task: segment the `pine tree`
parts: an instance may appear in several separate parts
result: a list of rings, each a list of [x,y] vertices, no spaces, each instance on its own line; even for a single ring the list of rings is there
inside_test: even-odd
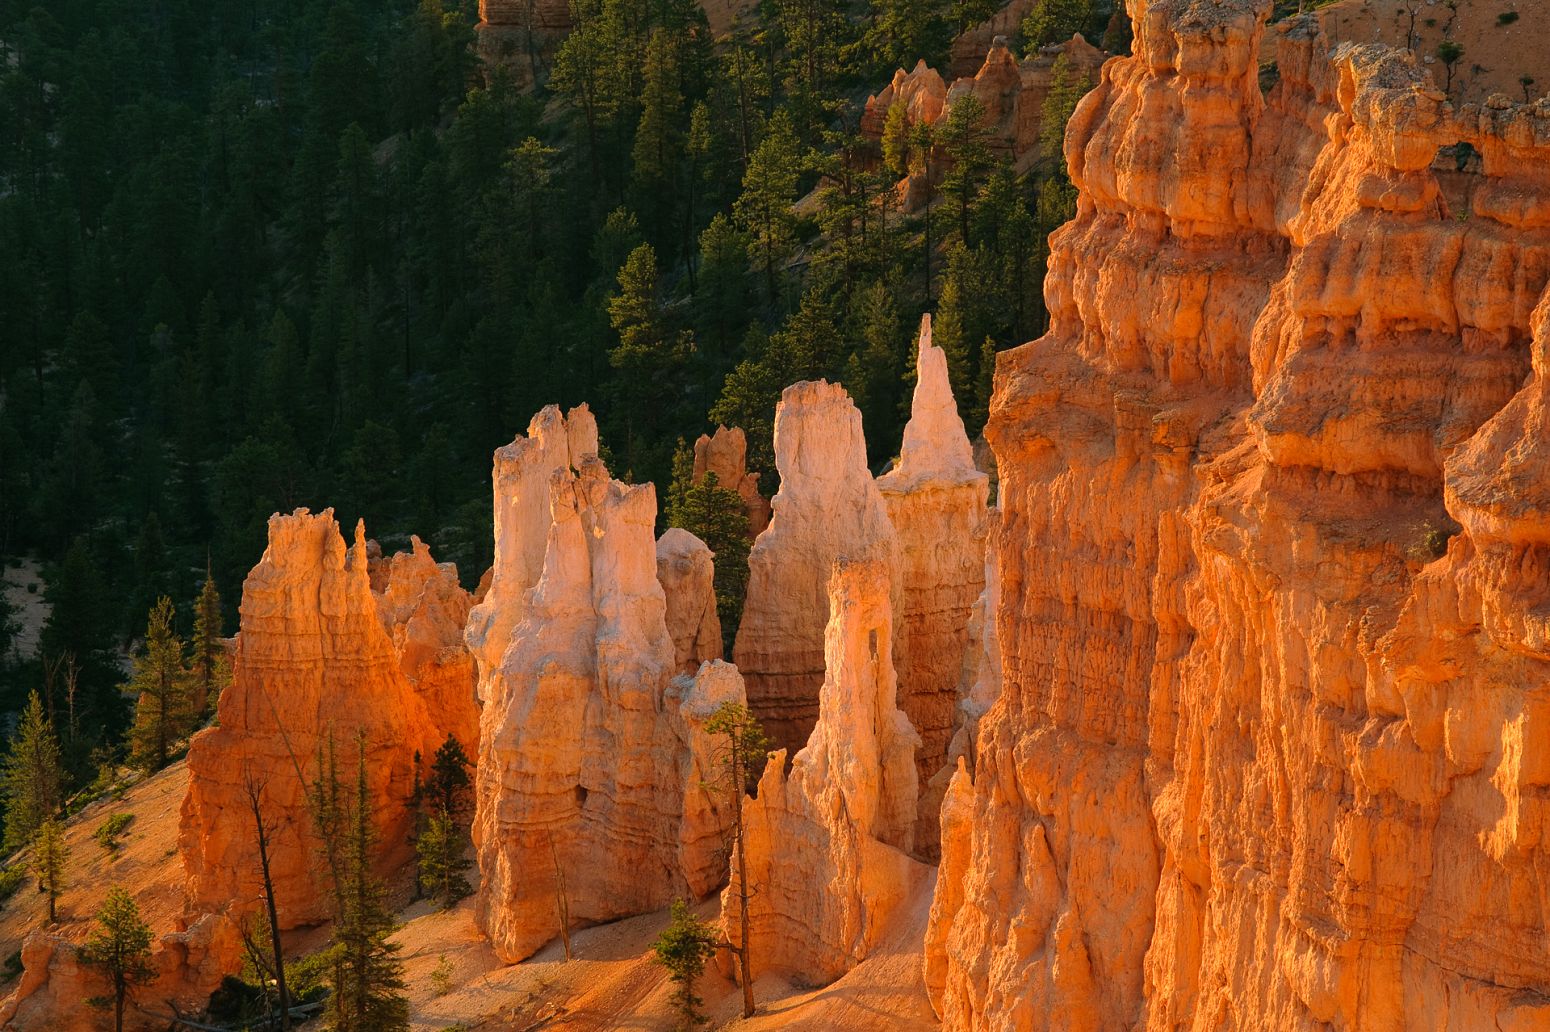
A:
[[[1076,33],[1082,30],[1091,16],[1091,0],[1036,0],[1021,25],[1026,52],[1032,56],[1044,45],[1067,41]]]
[[[213,701],[217,699],[230,679],[230,667],[223,644],[223,622],[220,597],[211,568],[207,561],[206,577],[197,602],[193,636],[190,643],[192,655],[188,714],[195,725],[201,724],[208,715]]]
[[[468,802],[467,797],[471,784],[469,772],[474,765],[456,737],[449,733],[433,758],[430,778],[425,786],[426,793],[434,808],[456,817],[466,814]]]
[[[798,143],[790,116],[781,108],[771,118],[765,136],[751,156],[743,180],[743,192],[734,205],[736,219],[750,239],[750,253],[764,278],[769,306],[773,311],[778,301],[781,270],[794,245],[795,218],[790,207],[795,202],[800,168]]]
[[[746,596],[748,575],[748,559],[751,543],[747,513],[740,495],[734,490],[720,486],[717,474],[709,471],[699,483],[693,483],[692,452],[688,463],[676,462],[674,480],[669,489],[668,504],[665,514],[668,525],[686,530],[701,539],[714,554],[714,582],[718,612],[725,644],[729,651],[736,634]],[[680,439],[679,457],[686,451]],[[680,479],[687,472],[687,481]]]
[[[672,997],[674,1007],[679,1012],[679,1032],[691,1032],[709,1022],[699,1009],[703,1001],[695,991],[695,984],[717,947],[718,936],[714,927],[698,919],[683,900],[677,900],[671,906],[671,924],[653,942],[653,951],[657,962],[667,969],[674,986]]]
[[[0,791],[4,797],[6,821],[4,843],[7,852],[19,849],[29,842],[42,824],[58,812],[62,803],[63,772],[61,767],[59,745],[52,725],[46,717],[39,694],[31,692],[0,779]]]
[[[69,855],[69,851],[63,828],[56,818],[50,817],[41,824],[33,839],[30,868],[38,880],[40,891],[47,893],[48,905],[48,919],[51,924],[57,921],[56,903],[65,886],[65,868]]]
[[[386,903],[386,889],[371,868],[377,837],[372,821],[364,735],[357,735],[358,763],[354,799],[345,804],[338,782],[337,768],[330,758],[312,794],[322,807],[315,806],[315,825],[326,829],[324,853],[335,873],[335,932],[327,957],[332,992],[328,1004],[328,1019],[335,1032],[401,1032],[409,1027],[407,1002],[398,945],[389,939],[396,927]]]
[[[739,924],[738,944],[730,947],[738,959],[743,993],[743,1016],[751,1018],[755,1009],[753,991],[748,904],[753,894],[749,885],[744,842],[745,825],[743,807],[745,794],[762,774],[768,758],[769,742],[760,723],[743,704],[729,701],[719,707],[705,726],[705,733],[724,738],[725,742],[718,752],[717,787],[728,795],[732,803],[732,821],[728,831],[737,874],[733,895],[738,904],[737,917]]]
[[[143,647],[135,663],[135,673],[129,688],[137,696],[136,717],[132,735],[131,762],[150,774],[166,766],[172,744],[180,737],[187,725],[188,703],[188,680],[183,664],[183,647],[173,628],[174,610],[171,600],[163,596],[150,611]]]
[[[678,168],[683,145],[678,125],[682,119],[683,98],[678,86],[680,73],[671,40],[665,30],[656,27],[650,34],[644,58],[645,81],[641,112],[633,150],[634,187],[641,200],[640,211],[649,218],[653,239],[668,244],[667,234],[672,222],[673,201],[677,194]]]
[[[966,420],[966,428],[971,437],[977,436],[983,429],[988,419],[989,407],[993,391],[993,381],[996,358],[996,347],[992,337],[986,336],[981,345],[978,368],[973,394],[973,405]]]
[[[466,854],[466,836],[449,811],[439,807],[429,818],[416,843],[419,881],[424,891],[444,908],[449,907],[468,895],[471,890],[464,875],[470,864]]]
[[[660,437],[656,430],[667,416],[660,396],[639,389],[642,383],[673,383],[692,350],[692,342],[688,334],[670,330],[659,295],[659,275],[655,252],[649,243],[642,243],[631,252],[618,273],[618,292],[608,300],[609,320],[620,342],[609,351],[609,361],[617,372],[614,395],[618,410],[624,414],[626,472],[640,474],[648,467]]]
[[[903,178],[909,171],[910,124],[906,104],[897,101],[889,106],[885,119],[882,141],[884,164],[895,178]]]
[[[966,93],[954,101],[938,132],[937,141],[951,163],[942,178],[942,191],[958,201],[961,239],[966,246],[970,241],[970,205],[978,194],[986,173],[993,163],[989,147],[989,133],[984,124],[985,107],[973,93]]]
[[[89,1004],[102,1009],[113,1008],[116,1032],[123,1032],[125,1007],[135,988],[150,982],[156,973],[151,965],[152,932],[142,919],[133,897],[121,887],[114,886],[96,916],[100,928],[84,944],[80,952],[81,961],[101,970],[112,986],[112,996],[89,999]]]
[[[912,67],[917,60],[923,60],[930,66],[942,65],[951,32],[947,0],[878,0],[873,5],[873,23],[868,34],[872,49],[880,63],[887,68]]]

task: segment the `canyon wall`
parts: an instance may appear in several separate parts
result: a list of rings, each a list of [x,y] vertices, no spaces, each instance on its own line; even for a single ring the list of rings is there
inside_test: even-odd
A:
[[[868,469],[860,413],[840,385],[815,380],[786,387],[776,411],[773,439],[781,485],[772,501],[772,521],[751,547],[746,601],[734,648],[734,661],[746,680],[749,706],[777,747],[794,752],[804,744],[817,718],[819,689],[824,679],[824,631],[828,612],[827,581],[835,558],[882,558],[892,571],[897,544],[887,510]]]
[[[596,428],[584,408],[564,419],[553,406],[536,416],[527,435],[495,453],[496,559],[489,592],[472,614],[466,638],[480,666],[481,730],[473,831],[481,875],[475,915],[497,954],[510,963],[523,959],[559,933],[562,906],[575,927],[659,909],[678,896],[702,897],[725,877],[722,840],[724,802],[706,787],[703,773],[714,747],[702,727],[720,703],[744,700],[741,680],[721,664],[708,663],[697,677],[675,677],[680,665],[667,624],[667,599],[658,579],[654,488],[612,481],[596,454]],[[540,488],[548,497],[542,513],[535,506]]]
[[[755,977],[765,969],[789,972],[808,984],[827,984],[858,964],[887,932],[889,919],[915,887],[923,866],[909,858],[918,804],[914,754],[920,741],[896,703],[889,565],[880,559],[854,561],[837,559],[828,582],[829,616],[824,641],[827,673],[821,688],[817,721],[805,746],[797,753],[787,775],[784,750],[774,752],[765,768],[756,797],[744,803],[747,882],[753,891],[748,906],[750,960]],[[734,853],[732,879],[722,896],[723,929],[730,943],[742,946],[737,863]]]
[[[1546,347],[1550,324],[1550,103],[1450,106],[1413,57],[1371,45],[1330,45],[1310,17],[1277,25],[1275,84],[1263,95],[1256,59],[1270,0],[1130,0],[1136,56],[1111,62],[1068,126],[1065,157],[1080,194],[1077,218],[1053,235],[1047,336],[1000,357],[988,436],[1000,462],[1001,696],[980,722],[974,768],[955,775],[943,805],[943,863],[927,943],[926,977],[945,1026],[956,1029],[1530,1029],[1550,1024],[1550,919],[1542,904],[1549,847],[1540,830],[1550,776],[1535,754],[1550,685],[1550,500],[1545,489]],[[1441,180],[1431,167],[1439,148],[1461,140],[1483,155],[1478,176]]]
[[[758,490],[759,473],[748,471],[746,463],[746,437],[742,428],[718,426],[713,435],[702,435],[694,442],[693,483],[700,484],[708,473],[715,473],[720,487],[736,491],[743,500],[748,520],[750,537],[757,537],[769,523],[770,503]]]
[[[363,737],[377,846],[377,870],[386,877],[402,869],[413,855],[408,841],[417,752],[425,764],[449,733],[467,737],[474,721],[471,673],[457,630],[469,603],[449,566],[437,567],[421,544],[413,555],[389,564],[387,596],[372,592],[364,528],[358,524],[353,548],[347,549],[330,509],[314,515],[303,510],[270,518],[268,547],[244,583],[232,681],[218,701],[216,722],[193,738],[188,752],[189,788],[182,806],[178,846],[187,875],[189,904],[195,912],[221,909],[234,901],[253,901],[262,891],[248,790],[255,789],[272,833],[269,847],[277,908],[283,928],[317,923],[331,917],[330,886],[319,870],[319,847],[307,817],[306,785],[318,776],[320,754],[332,747],[344,781],[353,784],[357,735]]]

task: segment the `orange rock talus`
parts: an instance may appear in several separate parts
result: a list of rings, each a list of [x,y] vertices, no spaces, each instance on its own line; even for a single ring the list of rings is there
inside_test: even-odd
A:
[[[150,981],[134,988],[133,1005],[126,1008],[123,1027],[128,1032],[161,1032],[168,1027],[170,1015],[175,1011],[185,1014],[202,1012],[225,977],[241,967],[244,947],[237,923],[222,913],[206,913],[191,923],[161,936],[152,949]],[[88,1005],[89,999],[112,999],[112,986],[102,969],[82,963],[78,942],[41,928],[27,937],[20,952],[24,971],[12,994],[0,1004],[0,1027],[13,1032],[94,1032],[113,1028],[112,1012]]]
[[[922,319],[918,346],[917,379],[898,464],[876,482],[897,535],[901,605],[895,641],[896,664],[899,674],[899,703],[923,741],[916,758],[922,784],[942,767],[954,729],[959,684],[969,641],[969,622],[976,600],[984,589],[987,476],[974,466],[972,450],[949,385],[945,352],[931,344],[930,317]],[[933,847],[937,838],[934,808],[927,808],[920,846]]]
[[[530,435],[495,453],[496,512],[527,512],[533,478],[547,486],[550,505],[539,523],[514,526],[508,517],[497,522],[495,573],[486,600],[474,610],[468,639],[481,664],[481,736],[473,833],[481,871],[476,918],[500,957],[515,963],[557,935],[561,898],[575,926],[663,908],[676,896],[703,897],[724,875],[720,808],[696,771],[711,751],[702,727],[719,702],[743,699],[736,677],[673,678],[678,667],[656,564],[654,487],[613,482],[595,454],[595,433],[588,413],[573,413],[569,424],[552,408],[535,419]],[[543,531],[547,542],[539,574],[523,595],[531,535]]]
[[[460,704],[446,725],[430,705],[446,687],[433,676],[420,682],[434,695],[422,698],[399,665],[399,656],[369,585],[363,527],[357,526],[355,547],[347,550],[330,509],[315,515],[299,509],[294,515],[270,517],[268,548],[244,583],[232,682],[219,698],[216,724],[195,736],[188,753],[190,784],[182,806],[179,841],[191,905],[198,912],[258,898],[261,884],[245,787],[249,777],[259,784],[266,818],[276,825],[270,848],[277,904],[283,928],[314,923],[330,917],[329,887],[319,873],[317,844],[308,823],[304,780],[316,777],[318,752],[331,739],[342,770],[353,773],[357,733],[365,736],[369,786],[379,841],[378,870],[386,876],[410,860],[408,800],[413,792],[415,751],[427,758],[467,713]],[[423,624],[412,636],[435,637]]]
[[[757,888],[749,904],[749,945],[754,974],[771,969],[792,973],[811,985],[829,983],[863,960],[887,932],[889,919],[909,893],[921,865],[909,858],[917,809],[917,779],[913,756],[919,740],[895,701],[889,568],[883,560],[837,560],[828,586],[831,614],[824,637],[828,672],[822,686],[818,720],[805,747],[797,753],[787,775],[784,749],[770,756],[756,798],[745,802],[745,846],[749,886]],[[732,944],[742,944],[735,853],[732,880],[722,896],[723,930]]]
[[[719,486],[737,491],[743,500],[749,523],[749,533],[752,538],[758,536],[768,524],[770,516],[770,502],[760,494],[758,487],[759,473],[747,471],[746,460],[746,438],[742,429],[718,426],[714,435],[702,435],[695,441],[693,479],[695,483],[701,483],[707,473],[714,472],[717,476]]]
[[[721,659],[723,650],[721,627],[717,611],[713,579],[714,575],[713,553],[698,537],[680,528],[669,528],[656,543],[657,577],[665,596],[665,620],[674,649],[675,669],[678,673],[693,675],[704,661]]]
[[[1052,236],[1048,335],[1000,357],[988,435],[999,459],[1001,695],[980,722],[973,773],[956,774],[942,807],[942,863],[927,944],[926,978],[946,1027],[957,1029],[1530,1029],[1550,1026],[1550,919],[1539,902],[1548,847],[1541,831],[1550,768],[1536,758],[1550,680],[1550,499],[1546,487],[1546,345],[1550,324],[1550,102],[1450,106],[1413,57],[1372,45],[1331,47],[1308,17],[1276,27],[1276,85],[1262,95],[1257,57],[1270,0],[1131,0],[1137,56],[1111,62],[1069,123],[1065,154],[1080,195],[1077,218]],[[1433,170],[1438,149],[1461,140],[1481,153],[1480,172],[1461,178]]]
[[[776,746],[793,751],[805,743],[817,717],[819,689],[824,679],[824,628],[828,609],[827,582],[834,560],[842,555],[855,558],[880,557],[892,563],[897,544],[886,508],[867,467],[860,413],[840,385],[814,380],[786,387],[775,414],[774,445],[781,485],[772,502],[772,520],[751,548],[746,601],[734,648],[734,660],[746,680],[749,704]]]

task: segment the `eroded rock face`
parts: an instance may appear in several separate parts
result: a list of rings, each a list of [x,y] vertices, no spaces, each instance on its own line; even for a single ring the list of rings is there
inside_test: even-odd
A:
[[[897,466],[876,481],[897,536],[901,608],[897,619],[895,652],[899,679],[899,703],[923,741],[916,758],[922,784],[943,767],[953,733],[965,654],[970,644],[970,617],[984,586],[987,477],[975,467],[972,450],[949,385],[945,352],[931,344],[930,317],[922,319],[918,347],[917,380]],[[929,856],[937,837],[935,807],[925,807],[919,837]]]
[[[497,522],[495,573],[489,593],[470,624],[469,642],[481,662],[481,734],[474,835],[482,875],[476,917],[500,957],[513,962],[526,957],[556,935],[561,894],[573,924],[581,925],[659,909],[678,896],[702,897],[721,880],[721,805],[694,771],[711,753],[702,725],[720,702],[740,697],[741,682],[713,665],[707,677],[673,679],[678,668],[656,564],[654,487],[614,482],[596,457],[595,431],[584,411],[565,422],[554,408],[536,418],[529,436],[496,453],[496,512],[520,512],[536,477],[548,487],[549,507],[540,523],[518,527]],[[541,568],[524,595],[514,594],[527,576],[530,536],[542,530],[546,539]]]
[[[722,653],[721,628],[716,606],[713,555],[707,545],[696,536],[680,528],[669,528],[656,543],[657,577],[665,596],[665,619],[674,650],[674,667],[677,673],[693,675],[704,661],[721,659]]]
[[[499,68],[508,71],[517,87],[529,86],[546,75],[559,45],[572,28],[570,8],[566,0],[480,0],[476,40],[477,51],[489,70]]]
[[[785,390],[775,413],[774,444],[781,485],[772,502],[772,520],[750,549],[748,593],[734,649],[734,660],[746,680],[750,707],[776,745],[791,751],[804,745],[817,717],[819,689],[824,679],[824,630],[828,605],[828,577],[834,561],[840,556],[881,559],[892,567],[897,542],[886,508],[867,467],[860,413],[840,385],[819,381],[797,383]]]
[[[919,865],[909,858],[916,815],[917,781],[913,756],[919,740],[895,700],[896,680],[891,658],[892,627],[889,568],[883,560],[837,560],[829,584],[831,614],[824,636],[828,673],[822,686],[818,720],[805,747],[797,753],[787,776],[784,750],[771,755],[755,798],[745,803],[745,846],[749,885],[758,887],[749,904],[749,941],[754,973],[780,969],[813,984],[827,984],[861,961],[885,933],[889,919],[905,899]],[[735,854],[731,882],[723,894],[723,927],[731,943],[742,943]]]
[[[1538,872],[1546,857],[1538,816],[1547,783],[1529,742],[1550,672],[1544,625],[1550,566],[1544,471],[1544,342],[1550,315],[1550,104],[1450,108],[1412,58],[1371,46],[1330,47],[1307,18],[1280,28],[1277,86],[1261,95],[1256,57],[1269,0],[1132,0],[1137,56],[1111,63],[1068,127],[1065,155],[1081,195],[1077,219],[1052,237],[1049,335],[1000,357],[989,431],[1001,472],[1000,607],[1003,692],[980,723],[973,778],[957,774],[943,807],[943,855],[925,970],[947,1027],[964,1029],[1531,1028],[1549,1023],[1550,957]],[[1461,187],[1432,171],[1437,149],[1459,139],[1482,152],[1482,173]]]
[[[757,537],[768,524],[770,516],[770,502],[760,494],[758,487],[759,473],[748,471],[746,464],[746,438],[742,429],[719,426],[713,435],[702,435],[695,441],[693,478],[695,483],[703,482],[706,473],[716,473],[719,486],[737,491],[743,500],[748,519],[750,537]]]
[[[986,35],[970,32],[955,43],[953,69],[962,67],[961,46],[980,38],[971,66],[949,84],[940,74],[922,61],[909,73],[899,68],[888,86],[868,99],[859,124],[862,135],[880,143],[891,106],[902,103],[909,123],[935,124],[948,116],[958,99],[972,94],[983,106],[983,125],[989,130],[989,145],[1011,160],[1019,173],[1028,170],[1040,158],[1039,141],[1043,105],[1053,79],[1056,60],[1064,56],[1070,74],[1094,81],[1107,55],[1087,43],[1080,35],[1019,62],[1000,33]],[[914,173],[899,185],[900,198],[911,210],[924,200],[925,192],[919,173]],[[997,19],[1020,5],[1015,3],[998,14]],[[937,162],[945,166],[945,154]]]
[[[463,639],[464,629],[473,599],[459,584],[455,563],[435,563],[428,547],[416,536],[411,538],[411,552],[395,554],[387,561],[384,582],[377,595],[378,613],[393,643],[400,668],[437,723],[456,737],[469,757],[477,752],[479,707],[476,692],[476,664]]]
[[[369,789],[378,839],[378,872],[389,877],[411,860],[408,836],[416,751],[427,761],[449,732],[466,731],[469,718],[466,671],[448,634],[462,605],[454,573],[439,570],[423,549],[397,566],[398,594],[383,600],[371,591],[364,528],[357,525],[354,548],[347,549],[330,509],[316,515],[301,510],[269,519],[269,546],[244,583],[232,682],[218,700],[217,723],[194,737],[187,755],[190,781],[181,812],[179,848],[188,877],[189,904],[198,912],[256,899],[262,891],[246,785],[256,784],[267,820],[275,825],[269,853],[282,928],[316,923],[331,917],[330,888],[318,862],[318,845],[308,819],[305,784],[317,776],[320,753],[332,744],[340,770],[353,779],[357,735],[364,736]],[[403,656],[414,679],[399,663]]]
[[[112,1011],[89,1006],[88,999],[112,997],[112,986],[102,969],[82,963],[78,942],[41,928],[27,937],[21,951],[24,971],[13,993],[0,1004],[0,1027],[17,1032],[93,1032],[114,1027]],[[168,1017],[174,1010],[184,1014],[201,1012],[225,976],[242,966],[243,946],[237,923],[222,913],[209,913],[160,937],[151,954],[151,981],[134,989],[133,1001],[146,1001],[147,1010],[131,1005],[125,1009],[125,1032],[160,1032],[168,1026]]]

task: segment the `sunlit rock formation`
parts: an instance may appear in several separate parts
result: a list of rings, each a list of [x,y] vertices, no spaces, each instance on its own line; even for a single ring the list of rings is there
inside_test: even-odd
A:
[[[249,784],[256,788],[272,836],[269,847],[277,906],[283,928],[311,924],[331,917],[330,887],[319,869],[317,843],[307,814],[306,784],[317,777],[320,753],[333,749],[340,769],[354,778],[358,736],[363,736],[380,874],[390,875],[407,864],[416,753],[426,762],[449,732],[466,733],[470,702],[455,638],[445,636],[463,604],[453,571],[436,569],[424,549],[400,565],[398,601],[382,602],[370,589],[364,528],[357,525],[354,547],[347,549],[330,509],[315,515],[303,510],[269,519],[269,546],[244,583],[232,682],[219,698],[216,724],[195,736],[188,753],[189,788],[182,807],[178,846],[188,875],[188,899],[196,912],[258,899],[262,888],[248,797]],[[413,677],[399,665],[405,656]]]
[[[922,784],[942,767],[955,726],[955,714],[973,607],[984,588],[987,476],[975,468],[970,444],[951,392],[945,352],[931,344],[930,316],[922,319],[917,351],[917,379],[898,464],[876,481],[897,536],[900,609],[896,622],[895,658],[899,676],[899,704],[923,740],[916,759]],[[937,836],[934,806],[922,812],[921,843],[931,855]]]
[[[758,472],[749,472],[746,463],[746,438],[742,429],[719,426],[713,435],[702,435],[695,441],[693,479],[697,484],[703,481],[707,473],[715,473],[719,486],[736,491],[742,497],[749,524],[750,538],[759,535],[768,524],[770,516],[770,503],[758,490]]]
[[[895,700],[889,568],[883,560],[841,560],[834,564],[829,584],[830,616],[823,641],[829,671],[822,685],[817,723],[786,774],[785,751],[775,752],[765,769],[756,798],[745,803],[745,846],[749,886],[758,887],[749,904],[749,948],[754,973],[779,969],[812,984],[827,984],[861,961],[886,932],[889,920],[912,888],[922,866],[909,858],[916,815],[917,780],[913,758],[918,739]],[[722,897],[723,929],[734,946],[742,943],[735,854],[732,880]]]
[[[819,689],[824,679],[824,629],[828,611],[828,577],[836,557],[881,558],[891,569],[897,544],[886,508],[869,471],[859,411],[840,385],[817,380],[787,387],[775,413],[774,444],[781,485],[772,502],[771,525],[757,538],[750,553],[748,591],[734,649],[734,660],[746,680],[749,705],[777,746],[792,751],[804,744],[817,717]]]
[[[41,928],[27,937],[21,949],[23,972],[10,996],[0,1003],[0,1027],[17,1032],[94,1032],[113,1027],[111,1014],[90,1005],[88,1000],[111,999],[112,986],[102,969],[82,962],[77,941]],[[240,967],[244,951],[238,925],[223,913],[208,913],[161,936],[152,948],[150,980],[135,989],[135,998],[149,1002],[147,1007],[127,1007],[123,1026],[126,1032],[163,1032],[174,1009],[186,1014],[200,1012],[226,976]]]
[[[456,737],[469,757],[477,753],[479,709],[475,689],[476,665],[464,642],[463,632],[471,606],[471,595],[460,586],[454,563],[435,563],[428,548],[418,537],[411,537],[411,552],[396,554],[386,561],[384,583],[377,595],[378,613],[393,643],[400,668],[437,723]]]
[[[665,620],[674,651],[674,668],[679,673],[693,675],[703,661],[722,658],[722,640],[713,581],[714,573],[713,555],[707,545],[696,536],[680,528],[669,528],[656,543],[657,577],[665,596]]]
[[[1106,55],[1079,36],[1018,62],[1004,38],[998,34],[983,39],[974,66],[950,83],[921,60],[912,71],[897,70],[888,86],[867,100],[860,122],[860,132],[867,138],[880,144],[891,106],[902,103],[908,124],[936,124],[948,116],[958,99],[972,94],[983,107],[982,123],[989,132],[989,145],[1009,159],[1020,173],[1028,170],[1040,158],[1039,141],[1044,101],[1050,89],[1056,61],[1064,56],[1069,75],[1095,81]],[[900,194],[909,208],[924,202],[925,191],[918,171],[901,184]]]
[[[495,572],[488,595],[471,619],[467,640],[480,661],[481,738],[473,831],[481,873],[476,919],[503,960],[520,961],[557,934],[562,907],[576,926],[659,909],[678,896],[702,896],[724,875],[718,803],[693,769],[710,750],[701,727],[719,702],[742,698],[735,678],[674,679],[677,664],[656,564],[654,488],[612,481],[596,454],[595,428],[584,409],[565,421],[553,407],[536,416],[528,436],[496,452],[494,475],[497,511]],[[535,516],[536,484],[548,491],[547,511]],[[546,542],[535,574],[532,562],[539,533]]]
[[[973,776],[957,774],[943,806],[943,854],[925,970],[946,1027],[957,1029],[1533,1029],[1550,1023],[1550,921],[1538,902],[1547,850],[1539,828],[1547,778],[1533,748],[1550,673],[1545,630],[1550,558],[1544,473],[1545,284],[1550,278],[1550,103],[1450,107],[1413,57],[1369,45],[1331,47],[1305,18],[1279,27],[1276,85],[1262,96],[1256,57],[1270,0],[1131,0],[1137,56],[1110,63],[1068,126],[1065,155],[1080,196],[1077,219],[1054,234],[1046,295],[1053,323],[1045,338],[1000,356],[988,435],[999,457],[1002,694],[980,722]],[[1481,152],[1481,171],[1464,182],[1432,171],[1438,149],[1459,140]]]

